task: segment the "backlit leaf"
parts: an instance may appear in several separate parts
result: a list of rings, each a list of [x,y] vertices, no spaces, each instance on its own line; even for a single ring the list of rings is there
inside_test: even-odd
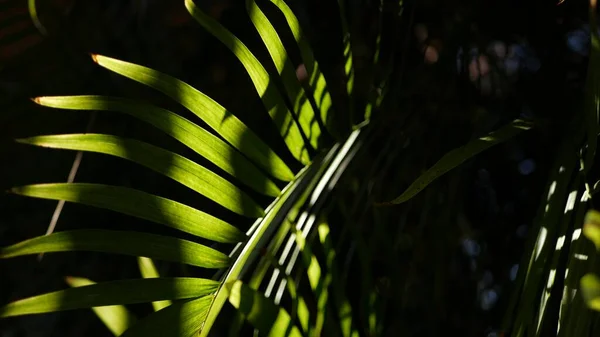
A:
[[[242,42],[218,22],[196,7],[193,0],[185,0],[186,7],[192,16],[207,30],[224,44],[238,59],[242,64],[248,73],[262,102],[294,157],[304,164],[308,163],[309,157],[306,146],[299,128],[287,107],[280,92],[271,80],[269,75],[261,63]]]
[[[583,234],[590,240],[594,243],[596,249],[600,251],[600,212],[593,210],[589,210],[586,214],[584,221]]]
[[[69,283],[78,285],[77,287],[53,292],[24,299],[13,302],[0,309],[0,317],[34,314],[121,304],[145,303],[157,300],[194,298],[208,295],[217,289],[219,282],[212,280],[197,278],[150,278],[148,279],[140,279],[122,280],[86,285],[76,281]]]
[[[238,242],[244,240],[244,234],[235,227],[219,219],[191,207],[175,201],[130,188],[100,184],[78,183],[51,183],[22,186],[13,188],[9,192],[25,196],[55,200],[63,200],[111,210],[159,223],[200,237],[219,242]]]
[[[581,278],[581,291],[586,304],[589,308],[600,312],[600,279],[597,275],[591,274],[587,274]]]
[[[77,110],[99,110],[114,111],[124,113],[146,122],[163,131],[191,149],[246,185],[259,192],[274,197],[280,194],[280,189],[261,171],[248,159],[233,147],[221,139],[192,122],[168,110],[156,106],[122,98],[99,96],[57,96],[53,97],[39,97],[33,100],[43,106],[55,108]],[[274,177],[283,180],[290,179],[293,175],[288,169],[265,165],[262,167]]]
[[[283,336],[288,336],[301,337],[302,333],[294,324],[289,314],[281,307],[274,304],[271,300],[266,298],[261,294],[247,286],[240,281],[235,281],[230,285],[229,296],[229,302],[237,309],[243,313],[248,321],[264,335],[276,337]]]
[[[0,249],[0,259],[43,253],[77,251],[91,251],[140,256],[145,256],[153,258],[207,268],[223,268],[228,266],[230,261],[228,256],[211,248],[186,240],[171,237],[145,233],[126,231],[92,230],[78,230],[54,233],[50,235],[37,237]]]

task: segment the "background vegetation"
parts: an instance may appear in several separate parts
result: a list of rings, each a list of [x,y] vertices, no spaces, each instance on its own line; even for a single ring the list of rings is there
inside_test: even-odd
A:
[[[276,262],[286,250],[272,248],[278,237],[295,248],[303,243],[291,239],[287,221],[278,221],[283,234],[270,236],[255,263],[249,264],[243,281],[251,285],[263,262],[266,277],[254,288],[291,314],[303,335],[318,334],[319,319],[324,319],[322,336],[352,335],[413,336],[462,335],[593,336],[599,332],[599,315],[588,308],[597,294],[582,296],[579,279],[589,272],[598,272],[593,243],[582,236],[583,223],[598,223],[584,214],[592,207],[598,172],[593,150],[597,141],[598,67],[594,57],[596,25],[588,2],[432,0],[396,1],[286,1],[297,16],[325,76],[333,107],[331,124],[319,126],[323,132],[306,173],[335,166],[326,159],[342,153],[333,176],[317,180],[328,183],[326,190],[297,177],[306,200],[280,213],[293,224],[313,223],[306,236],[312,251],[302,250],[295,262]],[[232,212],[164,176],[132,162],[96,153],[49,150],[13,141],[31,136],[91,132],[141,140],[180,154],[224,176],[215,165],[161,131],[127,114],[49,109],[29,100],[37,96],[100,95],[124,97],[155,104],[205,126],[173,98],[97,65],[89,56],[93,53],[149,67],[190,84],[224,106],[264,140],[297,173],[304,167],[287,149],[244,67],[226,46],[195,20],[181,1],[50,1],[37,4],[38,28],[25,1],[0,1],[0,159],[0,187],[5,190],[31,183],[66,182],[75,162],[79,163],[74,180],[135,188],[175,200],[206,212],[246,232],[255,219]],[[67,253],[0,259],[0,301],[2,305],[31,296],[67,288],[64,276],[82,277],[97,282],[141,277],[136,257],[82,251]],[[229,243],[213,243],[145,220],[76,203],[65,204],[54,232],[79,229],[134,230],[194,240],[228,254],[235,246]],[[1,336],[108,336],[112,334],[90,309],[0,319]],[[376,204],[394,199],[447,153],[520,118],[531,121],[534,128],[507,139],[441,176],[408,201],[391,207]],[[57,202],[8,194],[0,195],[0,248],[47,233]],[[221,0],[195,4],[245,43],[271,75],[278,72],[253,24],[244,2]],[[281,36],[299,82],[311,84],[303,57],[282,14],[268,1],[257,1]],[[232,305],[226,303],[210,333],[216,335],[250,334],[261,325],[253,320],[242,325]],[[161,277],[182,276],[220,280],[224,273],[154,259]],[[320,304],[323,289],[313,286],[310,272],[311,255],[320,263],[322,281],[330,277],[326,309]],[[129,312],[141,319],[157,308],[144,303],[127,305]],[[311,314],[306,326],[291,285],[295,283]],[[263,209],[272,203],[273,197],[242,187]],[[268,289],[270,277],[288,283],[285,293]],[[348,69],[347,41],[351,45],[352,71]],[[165,329],[174,335],[183,328],[167,324]],[[318,228],[330,229],[330,241],[325,240]],[[291,266],[286,279],[279,263]],[[352,127],[361,133],[352,143]],[[273,85],[284,92],[284,80]],[[353,309],[344,317],[345,302]],[[350,316],[350,331],[343,326]]]

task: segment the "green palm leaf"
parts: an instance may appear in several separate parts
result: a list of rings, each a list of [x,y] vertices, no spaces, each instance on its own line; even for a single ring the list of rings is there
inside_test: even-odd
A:
[[[149,68],[119,60],[95,54],[92,59],[101,66],[119,74],[158,90],[175,100],[199,117],[235,148],[254,160],[256,164],[268,170],[271,166],[276,178],[286,181],[293,179],[293,174],[284,162],[272,151],[268,145],[234,115],[212,99],[188,84],[175,78]]]
[[[50,148],[87,151],[106,154],[126,159],[147,167],[172,179],[208,198],[236,213],[250,217],[259,217],[263,215],[263,210],[257,203],[244,192],[226,180],[209,170],[180,155],[140,141],[110,135],[96,134],[73,134],[65,135],[40,136],[17,140],[17,142]],[[201,220],[206,221],[207,215]],[[211,221],[218,221],[214,217]]]
[[[294,157],[304,164],[309,163],[309,155],[300,130],[287,107],[281,94],[274,84],[264,67],[245,45],[236,37],[219,23],[203,12],[194,4],[193,0],[185,0],[186,7],[192,16],[206,29],[223,43],[240,61],[248,73],[264,105]]]
[[[112,210],[158,223],[201,237],[218,242],[238,242],[244,239],[244,234],[235,227],[219,219],[191,207],[175,201],[130,188],[98,184],[76,183],[53,183],[45,184],[30,185],[12,188],[10,192],[21,195],[32,197],[55,200],[64,200]]]
[[[189,337],[195,335],[200,329],[205,318],[209,307],[213,299],[213,295],[209,295],[200,298],[185,302],[176,303],[145,318],[125,332],[121,337],[136,337],[159,336],[182,337]]]
[[[137,260],[141,275],[145,278],[156,278],[160,277],[160,276],[152,260],[146,257],[138,257]],[[156,312],[172,304],[170,300],[166,300],[164,301],[156,301],[152,302],[153,307]]]
[[[399,204],[408,201],[435,180],[449,171],[465,162],[465,161],[495,145],[499,144],[515,136],[525,130],[529,130],[533,123],[518,119],[509,124],[485,136],[472,141],[465,145],[451,151],[444,155],[441,159],[418,178],[398,197],[388,202],[382,203],[380,205]]]
[[[321,134],[320,127],[316,119],[315,111],[307,98],[306,94],[297,77],[294,66],[289,58],[278,33],[261,10],[254,0],[246,0],[246,6],[250,17],[269,53],[283,82],[287,95],[291,101],[298,120],[302,130],[309,140],[312,147],[317,149],[319,138]]]
[[[119,336],[137,321],[134,315],[129,312],[123,305],[109,305],[111,306],[93,307],[92,309],[96,315],[115,336]],[[75,277],[67,277],[66,282],[72,287],[78,287],[92,285],[96,283],[88,279]]]
[[[168,110],[155,106],[121,98],[100,96],[58,96],[54,97],[35,97],[34,102],[43,106],[63,109],[82,110],[104,110],[121,112],[132,116],[148,123],[163,131],[205,158],[229,174],[256,191],[273,197],[279,195],[280,189],[261,171],[249,160],[232,146],[190,121]],[[280,167],[274,166],[262,166],[266,171],[274,177],[284,180],[293,178],[293,174],[284,164]]]
[[[205,268],[223,268],[228,266],[230,261],[227,255],[208,247],[186,240],[170,237],[138,232],[98,230],[78,230],[61,232],[34,238],[0,249],[0,259],[43,253],[75,251],[91,251],[149,257],[169,261],[177,262]]]
[[[325,78],[321,71],[317,61],[315,60],[313,52],[302,30],[298,19],[286,3],[282,0],[271,0],[271,2],[277,6],[284,16],[299,48],[309,79],[309,83],[317,109],[320,113],[321,120],[327,128],[330,134],[335,135],[338,134],[332,124],[331,104],[332,104],[330,95]]]
[[[229,285],[229,302],[237,309],[245,315],[247,320],[251,322],[263,335],[274,336],[278,336],[302,337],[301,331],[296,327],[287,311],[266,298],[240,281],[236,281]]]
[[[57,291],[16,301],[0,309],[0,317],[5,317],[30,314],[35,314],[83,308],[87,308],[120,304],[145,303],[157,300],[194,298],[207,295],[215,291],[220,283],[216,281],[198,278],[150,278],[145,279],[121,280],[88,285]]]

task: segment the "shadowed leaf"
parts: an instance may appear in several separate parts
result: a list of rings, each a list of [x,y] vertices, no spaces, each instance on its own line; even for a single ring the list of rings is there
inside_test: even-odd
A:
[[[237,309],[243,313],[248,321],[264,335],[273,336],[288,336],[301,337],[302,333],[294,324],[289,314],[282,308],[276,305],[269,299],[265,298],[262,294],[257,292],[244,284],[240,281],[236,281],[230,285],[229,296],[229,302]]]
[[[388,202],[378,204],[380,205],[399,204],[408,201],[435,180],[449,171],[463,163],[474,156],[493,146],[501,143],[532,127],[532,123],[518,119],[495,131],[488,134],[487,136],[476,139],[463,146],[453,150],[444,155],[441,159],[418,178],[398,197]]]
[[[138,320],[122,305],[108,305],[110,306],[94,307],[92,309],[96,315],[115,336],[119,336]],[[96,283],[88,279],[75,277],[67,277],[66,282],[72,287],[80,287],[94,284]]]

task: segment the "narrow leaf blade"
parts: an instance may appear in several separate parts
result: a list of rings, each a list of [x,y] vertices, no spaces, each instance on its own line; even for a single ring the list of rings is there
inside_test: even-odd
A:
[[[92,309],[96,315],[115,336],[119,336],[126,330],[135,323],[137,319],[122,305],[109,305],[111,306],[93,307]],[[94,284],[96,283],[88,279],[75,277],[67,277],[66,282],[72,287],[80,287]]]
[[[228,256],[211,248],[189,241],[177,238],[145,233],[125,231],[91,230],[78,230],[54,233],[50,235],[37,237],[0,249],[0,259],[43,253],[75,251],[91,251],[138,256],[145,256],[153,258],[207,268],[223,268],[228,266],[230,261]]]
[[[219,219],[191,207],[175,201],[130,188],[100,184],[80,183],[50,183],[44,184],[29,185],[12,188],[9,192],[30,197],[54,200],[63,200],[111,210],[162,224],[200,237],[219,242],[238,242],[244,240],[244,234],[235,227]]]
[[[185,0],[186,7],[192,16],[207,30],[224,44],[238,59],[242,64],[248,73],[253,83],[258,94],[289,149],[296,159],[305,164],[309,162],[309,155],[300,130],[291,113],[288,109],[277,87],[272,84],[268,73],[259,61],[243,43],[228,30],[215,20],[197,8],[193,0]]]
[[[209,295],[185,302],[176,303],[145,318],[125,332],[121,337],[159,337],[163,336],[178,337],[189,337],[195,335],[200,329],[214,296]]]
[[[268,170],[273,166],[272,172],[276,174],[276,178],[288,181],[293,178],[293,174],[289,168],[270,147],[232,113],[206,95],[186,83],[175,78],[146,67],[99,55],[94,55],[94,60],[101,66],[119,74],[158,90],[170,97],[191,111],[205,122],[234,147],[252,159],[258,165]]]
[[[138,257],[137,259],[140,272],[143,278],[156,278],[160,277],[158,272],[152,259],[145,257]],[[156,312],[172,304],[168,299],[164,301],[156,301],[152,302],[153,307]]]
[[[56,96],[52,97],[38,97],[34,99],[36,103],[46,107],[75,110],[98,111],[112,111],[124,113],[150,124],[174,138],[243,183],[260,193],[275,197],[280,194],[280,189],[246,157],[233,147],[218,137],[192,122],[168,110],[156,106],[122,98],[102,96]],[[264,167],[267,172],[278,179],[285,180],[292,172],[284,173],[285,169],[281,170],[274,166]]]
[[[279,74],[282,78],[286,94],[293,104],[293,108],[302,130],[309,140],[312,147],[317,149],[319,139],[321,132],[320,127],[316,119],[317,117],[314,110],[306,96],[306,94],[300,83],[296,74],[295,69],[276,30],[254,0],[246,0],[246,6],[249,14],[252,21],[268,51],[276,67]]]
[[[230,285],[229,296],[229,302],[237,309],[243,313],[248,321],[264,335],[273,336],[286,336],[301,337],[302,333],[294,324],[290,316],[286,310],[276,305],[270,300],[241,282],[242,281],[236,281]]]
[[[212,293],[219,287],[219,282],[213,280],[197,278],[150,278],[148,279],[139,279],[121,280],[87,285],[76,280],[68,280],[68,282],[76,287],[27,298],[13,302],[0,309],[0,317],[5,317],[53,312],[60,311],[122,304],[145,303],[157,300],[194,298],[204,296]]]
[[[147,143],[132,139],[128,139],[111,135],[97,134],[67,134],[62,135],[39,136],[17,140],[21,143],[57,149],[62,149],[95,152],[114,156],[129,160],[149,168],[174,180],[221,205],[226,208],[238,214],[250,217],[260,217],[263,213],[263,208],[244,192],[231,183],[209,170],[182,156]],[[206,214],[204,218],[212,218]],[[209,221],[219,221],[213,218]]]
[[[396,198],[391,201],[379,204],[381,205],[398,204],[408,201],[435,180],[472,157],[495,145],[499,144],[515,136],[525,130],[529,130],[532,126],[532,123],[518,119],[511,123],[485,136],[470,142],[464,146],[460,147],[449,152],[411,184],[406,191]]]

